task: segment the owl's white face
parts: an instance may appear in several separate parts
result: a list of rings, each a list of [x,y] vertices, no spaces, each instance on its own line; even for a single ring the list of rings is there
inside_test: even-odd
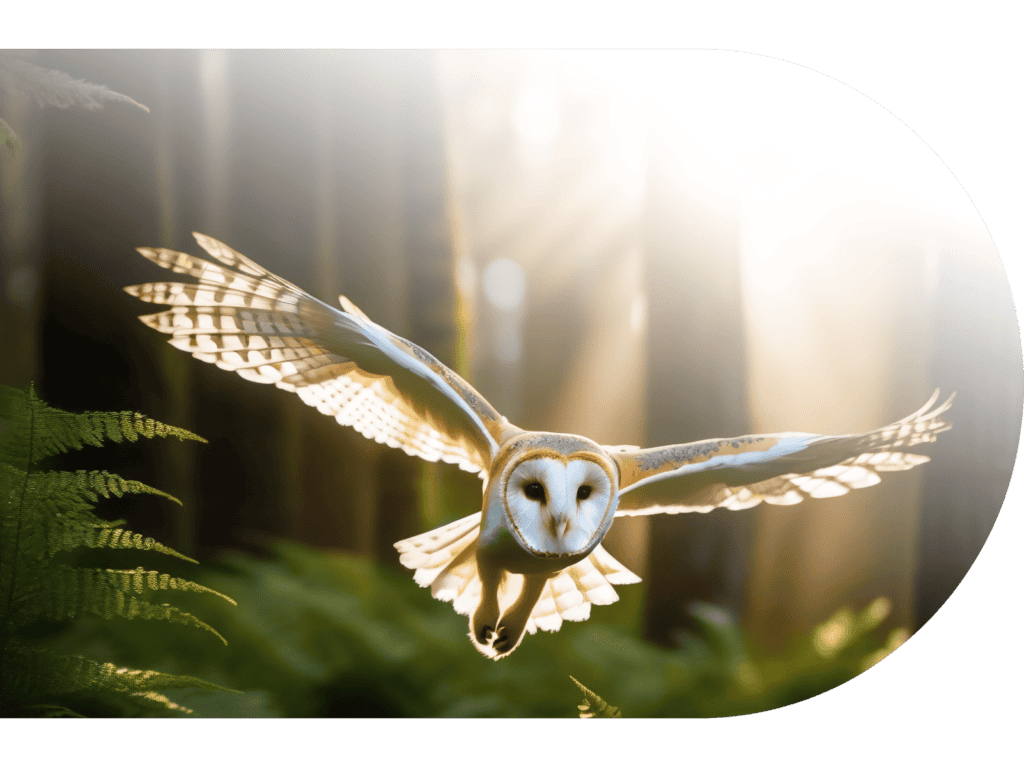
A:
[[[504,506],[510,530],[527,551],[539,557],[565,557],[587,554],[601,540],[611,523],[617,498],[617,485],[608,460],[590,451],[578,451],[567,455],[551,450],[527,451],[518,462],[512,464],[504,482]]]

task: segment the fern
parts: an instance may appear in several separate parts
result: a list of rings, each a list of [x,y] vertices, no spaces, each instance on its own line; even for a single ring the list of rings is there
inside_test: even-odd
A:
[[[584,702],[578,706],[580,719],[595,718],[621,718],[622,714],[619,708],[610,705],[595,693],[583,685],[577,680],[570,675],[570,679],[580,688],[584,695]]]
[[[191,433],[134,413],[69,413],[46,405],[33,393],[0,386],[0,706],[41,716],[67,716],[75,713],[48,699],[88,691],[108,691],[128,696],[143,705],[173,711],[190,712],[156,691],[162,688],[226,689],[191,677],[120,668],[78,656],[30,647],[23,638],[23,629],[44,620],[68,621],[89,614],[105,618],[160,620],[189,625],[212,633],[226,644],[224,637],[202,620],[169,604],[155,603],[146,598],[162,591],[187,591],[214,594],[235,605],[233,599],[196,583],[140,567],[128,570],[75,567],[60,561],[59,554],[81,548],[149,550],[196,562],[175,550],[96,516],[92,511],[99,499],[147,493],[178,501],[159,489],[103,471],[41,471],[37,465],[45,458],[91,445],[166,436],[205,441]]]
[[[155,689],[190,688],[210,690],[222,690],[226,688],[192,677],[120,668],[111,663],[101,663],[77,655],[59,654],[44,650],[16,646],[10,650],[8,661],[15,663],[21,671],[9,686],[8,693],[19,700],[30,697],[68,695],[84,691],[105,690],[129,696],[141,704],[189,713],[193,712],[172,702]],[[47,716],[46,709],[61,709],[68,713],[56,712],[58,716],[77,715],[63,707],[41,704],[40,715]]]

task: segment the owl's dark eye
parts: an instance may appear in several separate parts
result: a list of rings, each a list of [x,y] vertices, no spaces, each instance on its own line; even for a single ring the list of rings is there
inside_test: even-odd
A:
[[[592,490],[591,486],[587,485],[582,485],[578,488],[577,495],[577,500],[586,500],[591,494]]]
[[[542,503],[545,501],[545,492],[543,486],[538,482],[531,482],[524,487],[524,492],[527,498],[538,501]]]

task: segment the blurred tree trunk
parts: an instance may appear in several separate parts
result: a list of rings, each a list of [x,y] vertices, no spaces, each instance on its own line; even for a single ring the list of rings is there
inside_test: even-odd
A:
[[[184,114],[196,90],[197,55],[189,52],[139,53],[111,52],[47,52],[46,65],[91,80],[115,84],[154,109],[151,115],[110,105],[99,113],[75,109],[42,111],[51,139],[46,147],[35,147],[50,187],[46,202],[35,214],[44,236],[43,324],[36,340],[43,363],[45,396],[55,405],[72,410],[137,410],[165,422],[200,432],[193,417],[191,360],[156,338],[146,353],[137,353],[135,340],[148,332],[134,317],[149,309],[124,295],[120,286],[153,277],[151,267],[132,250],[137,244],[187,247],[186,233],[178,231],[180,200],[187,197],[201,206],[201,197],[183,191],[178,185],[200,166],[185,159],[194,156],[194,139],[172,134],[167,114]],[[116,470],[119,459],[133,466],[132,478],[154,484],[181,499],[183,506],[170,508],[158,503],[132,523],[135,530],[153,536],[188,554],[196,552],[195,525],[202,506],[194,481],[196,464],[204,448],[174,440],[153,443],[144,468],[133,468],[141,460],[124,446],[106,448],[96,467]],[[98,182],[115,176],[126,196],[93,194],[80,180],[92,176]],[[138,133],[133,151],[127,152],[120,134],[129,129]],[[106,268],[119,275],[115,282],[106,275]]]
[[[919,627],[935,613],[967,573],[992,529],[1004,499],[1019,442],[1024,388],[1020,341],[1012,299],[1005,274],[991,241],[950,231],[939,251],[931,344],[934,351],[930,367],[933,384],[958,393],[950,415],[954,430],[942,436],[933,454],[934,470],[924,491],[920,535],[920,559],[916,581],[915,623]],[[938,467],[956,467],[956,474]]]
[[[47,139],[40,129],[43,123],[27,95],[14,92],[0,95],[0,115],[21,139],[20,151],[15,155],[0,145],[0,339],[0,369],[3,383],[24,388],[38,376],[37,348],[40,302],[39,292],[41,273],[39,206],[42,198],[41,169]]]
[[[659,141],[653,145],[650,162],[646,235],[648,256],[645,278],[649,309],[647,396],[648,400],[647,441],[651,446],[746,434],[748,425],[745,383],[747,372],[739,256],[740,240],[738,204],[687,176],[684,162]],[[645,612],[645,633],[650,640],[673,645],[696,626],[688,608],[695,601],[713,603],[737,612],[743,609],[744,583],[749,566],[752,526],[749,514],[718,511],[707,514],[656,515],[650,518],[650,559]]]
[[[161,65],[154,72],[156,98],[151,106],[157,116],[154,147],[157,190],[157,238],[153,245],[166,247],[185,246],[187,232],[182,231],[177,201],[179,174],[191,171],[187,162],[188,147],[180,145],[180,137],[171,135],[172,121],[160,118],[164,115],[172,114],[191,100],[190,95],[181,93],[181,86],[190,81],[180,69],[192,65],[198,76],[199,62],[198,54],[183,60],[165,52],[160,55]],[[165,526],[168,534],[161,537],[178,550],[194,556],[200,543],[196,538],[200,494],[195,485],[197,460],[196,451],[180,443],[168,445],[158,466],[160,487],[172,488],[182,502],[182,511]],[[168,423],[180,425],[193,424],[193,377],[191,368],[176,349],[167,344],[161,344],[155,358],[160,372],[160,386],[164,391],[162,416]]]
[[[447,176],[447,157],[436,53],[421,51],[399,53],[396,63],[401,91],[399,118],[401,132],[399,149],[399,180],[400,230],[406,312],[403,331],[388,327],[424,348],[448,366],[457,369],[459,334],[456,326],[457,302],[455,279],[456,254]],[[374,551],[379,561],[399,562],[393,543],[420,531],[420,519],[431,512],[419,513],[420,490],[424,490],[424,500],[437,497],[436,484],[444,481],[445,473],[464,474],[453,465],[444,470],[395,450],[385,455],[377,470],[380,502]],[[479,495],[478,480],[472,482]],[[477,510],[470,506],[466,514]]]
[[[318,99],[310,106],[318,163],[308,169],[310,202],[315,212],[314,262],[306,283],[318,298],[336,307],[339,293],[347,296],[375,321],[399,333],[396,324],[405,320],[401,287],[401,215],[394,188],[400,182],[399,157],[400,145],[396,99],[401,97],[393,75],[379,53],[343,52],[315,70],[312,56],[302,55],[307,70],[319,76]],[[375,551],[380,492],[376,469],[390,449],[369,441],[354,431],[300,404],[304,412],[297,420],[302,424],[301,447],[295,460],[301,461],[301,486],[296,532],[300,539],[313,545],[344,548],[366,554]],[[379,97],[382,108],[373,108]]]
[[[799,431],[828,434],[862,432],[892,422],[917,409],[940,381],[931,380],[927,365],[932,353],[926,318],[935,299],[931,280],[944,230],[943,221],[889,203],[863,201],[836,206],[809,231],[787,238],[774,252],[749,249],[745,263],[748,329],[751,351],[749,386],[754,427],[757,432]],[[911,626],[922,485],[938,467],[933,463],[916,470],[886,475],[881,484],[837,498],[807,501],[791,507],[755,507],[758,535],[747,622],[756,637],[769,647],[781,648],[845,605],[860,609],[878,596],[892,602],[891,624]],[[835,193],[821,178],[809,181],[799,193],[807,200]],[[788,211],[801,210],[801,202],[779,201],[776,214],[785,228]],[[956,439],[956,431],[940,436],[940,443]]]
[[[230,241],[228,216],[229,100],[229,54],[224,51],[201,51],[185,58],[168,53],[160,54],[160,65],[156,70],[159,115],[171,114],[200,102],[199,119],[203,128],[199,142],[204,162],[196,162],[196,137],[170,135],[171,120],[156,118],[156,177],[158,185],[158,245],[192,250],[195,245],[189,231],[196,230]],[[212,501],[197,485],[198,468],[205,457],[185,444],[170,444],[159,466],[161,478],[166,485],[172,481],[182,488],[182,510],[173,517],[173,528],[167,538],[180,550],[194,554],[200,549],[209,552],[209,544],[199,536],[199,526],[206,502]],[[171,423],[192,423],[195,417],[195,399],[206,402],[205,393],[198,389],[194,366],[169,344],[161,344],[158,361],[166,390],[164,402],[166,416]],[[183,228],[176,199],[182,185],[188,185],[181,174],[200,180],[202,214]],[[221,528],[217,537],[222,541],[231,537]],[[197,88],[191,93],[183,89],[187,83]],[[206,527],[217,518],[208,513]]]
[[[432,53],[346,52],[326,75],[330,80],[314,110],[314,126],[322,162],[311,172],[315,218],[315,273],[310,277],[320,298],[334,305],[342,292],[376,322],[426,348],[444,362],[455,367],[458,339],[455,323],[454,249],[447,198],[444,132]],[[301,538],[313,544],[348,548],[398,564],[392,542],[421,531],[419,501],[421,486],[445,481],[444,469],[429,466],[399,450],[381,446],[316,414],[306,420],[301,441],[303,498],[296,529]]]

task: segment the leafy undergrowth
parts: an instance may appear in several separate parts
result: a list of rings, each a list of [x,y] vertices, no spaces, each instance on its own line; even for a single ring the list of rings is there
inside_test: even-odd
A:
[[[65,622],[87,617],[105,620],[160,623],[158,631],[177,636],[168,623],[202,629],[224,641],[214,627],[175,606],[161,601],[171,592],[224,596],[192,581],[136,565],[125,569],[80,566],[84,553],[91,549],[105,565],[123,555],[145,559],[150,554],[168,555],[197,564],[195,560],[93,513],[100,501],[136,494],[156,495],[178,502],[161,490],[103,471],[46,471],[42,467],[49,458],[85,447],[157,437],[202,440],[194,434],[130,412],[71,413],[50,407],[33,393],[0,386],[0,714],[7,716],[78,716],[77,700],[99,699],[87,707],[95,711],[108,698],[120,712],[147,710],[163,713],[191,713],[159,691],[186,688],[225,691],[222,687],[200,679],[122,666],[119,662],[104,662],[48,646],[41,640]]]
[[[496,663],[474,652],[467,637],[467,620],[414,584],[408,576],[351,555],[319,552],[293,542],[274,543],[269,559],[233,553],[200,570],[201,582],[237,598],[238,607],[204,603],[204,615],[231,643],[213,657],[197,632],[160,633],[143,624],[83,623],[67,640],[88,648],[90,656],[117,656],[126,662],[201,677],[245,692],[241,695],[202,691],[180,691],[175,698],[201,716],[380,717],[564,717],[579,714],[579,691],[571,676],[629,717],[705,717],[749,713],[796,702],[843,683],[880,658],[902,638],[894,632],[888,645],[880,626],[889,611],[880,599],[859,614],[842,611],[818,628],[808,640],[782,657],[753,658],[733,617],[710,604],[694,610],[702,631],[678,650],[659,648],[617,627],[591,621],[564,625],[560,632],[530,635],[511,657]]]

